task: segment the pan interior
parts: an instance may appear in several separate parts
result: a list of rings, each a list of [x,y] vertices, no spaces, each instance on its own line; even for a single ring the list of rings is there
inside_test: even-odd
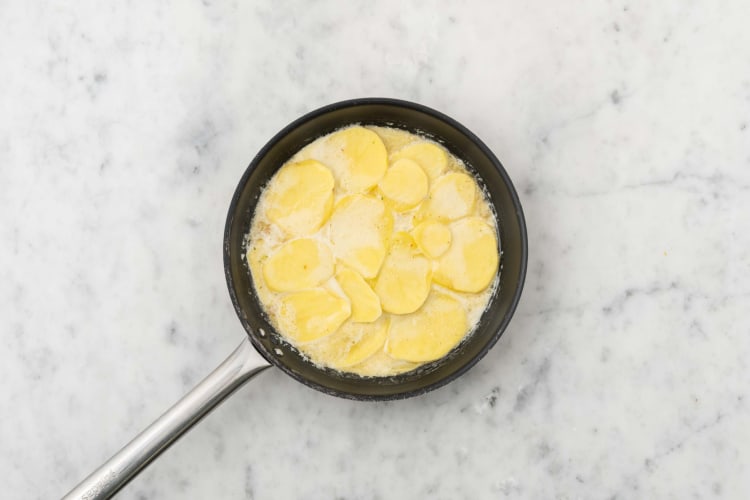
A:
[[[292,123],[273,138],[253,160],[240,181],[230,206],[224,238],[225,271],[231,297],[239,317],[253,344],[265,358],[296,379],[316,389],[338,396],[359,399],[395,399],[417,395],[440,386],[454,379],[476,363],[499,338],[510,319],[520,296],[526,271],[526,231],[520,204],[511,182],[500,163],[481,141],[455,121],[433,110],[408,102],[389,99],[360,99],[331,105],[313,112]],[[502,250],[499,284],[475,331],[445,358],[421,367],[416,371],[386,378],[366,378],[319,367],[309,362],[275,333],[254,293],[252,280],[245,257],[245,239],[251,224],[254,208],[267,181],[297,151],[314,140],[337,129],[354,123],[394,127],[428,137],[440,143],[464,162],[477,177],[498,217],[498,229]]]

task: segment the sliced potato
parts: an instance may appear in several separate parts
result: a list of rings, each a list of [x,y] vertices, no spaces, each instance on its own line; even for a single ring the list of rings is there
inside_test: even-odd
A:
[[[470,214],[473,209],[477,195],[477,188],[474,179],[468,174],[457,172],[452,172],[444,175],[434,182],[427,200],[423,205],[423,219],[429,218],[444,222],[455,220]]]
[[[295,291],[315,287],[333,276],[334,268],[333,254],[328,246],[316,240],[305,238],[290,241],[280,246],[263,264],[263,276],[268,286],[275,291]]]
[[[342,190],[350,193],[365,192],[377,184],[386,172],[387,164],[387,154],[385,146],[379,136],[374,132],[359,126],[353,126],[331,134],[326,140],[326,146],[336,153],[327,159]]]
[[[420,364],[393,358],[381,350],[380,350],[361,363],[348,367],[347,370],[363,376],[394,376],[417,368]]]
[[[342,333],[352,338],[360,339],[352,345],[347,354],[336,364],[340,367],[348,367],[360,363],[382,349],[386,341],[388,322],[386,317],[381,320],[372,324],[348,323],[341,328]]]
[[[378,319],[381,315],[382,311],[379,298],[369,285],[360,274],[353,270],[340,265],[336,272],[336,280],[351,302],[352,313],[350,318],[352,322],[372,322]]]
[[[392,230],[393,224],[393,219],[382,200],[369,196],[357,194],[345,197],[338,202],[330,219],[330,238],[335,256],[350,267],[361,274],[365,278],[370,279],[376,276],[382,264],[386,251],[385,240]]]
[[[498,246],[495,230],[480,218],[476,217],[470,217],[455,222],[450,225],[453,242],[448,251],[440,258],[433,278],[435,282],[457,291],[475,293],[482,291],[490,284],[496,273],[499,262]]]
[[[382,309],[387,312],[398,314],[407,314],[419,309],[429,293],[431,280],[431,262],[420,253],[416,244],[411,236],[404,232],[394,234],[392,243],[374,287],[375,291],[380,298]]]
[[[283,229],[287,233],[293,236],[302,236],[311,234],[319,229],[330,215],[333,204],[333,197],[334,179],[331,171],[322,164],[314,160],[306,160],[300,162],[288,164],[281,168],[268,185],[265,205],[268,218]]]
[[[296,343],[313,341],[331,334],[336,331],[351,314],[350,304],[347,300],[327,290],[320,288],[290,293],[281,298],[280,311],[277,319],[282,333]]]
[[[425,172],[430,180],[434,180],[444,173],[447,166],[447,156],[444,150],[440,147],[432,143],[425,141],[419,141],[406,146],[392,155],[391,160],[394,162],[403,158],[409,159],[415,161]]]
[[[467,332],[468,324],[466,312],[461,304],[455,299],[445,294],[433,291],[420,309],[412,314],[392,317],[385,350],[392,357],[412,362],[429,362],[443,357],[458,344]]]
[[[316,363],[334,368],[345,368],[363,361],[382,349],[386,339],[388,322],[387,318],[382,318],[374,323],[356,323],[347,321],[333,334],[313,342],[301,345],[300,349],[304,352]]]
[[[398,151],[406,145],[414,142],[414,137],[410,132],[400,129],[376,126],[366,126],[366,128],[376,133],[382,140],[388,152]]]
[[[445,225],[436,221],[429,220],[421,223],[414,228],[411,233],[422,252],[429,257],[434,259],[439,257],[447,251],[450,246],[452,241],[452,237],[450,229]]]
[[[385,175],[379,184],[380,189],[385,197],[391,200],[394,204],[395,210],[400,211],[407,210],[419,204],[426,196],[428,192],[428,179],[425,173],[417,163],[411,160],[405,158],[396,161],[387,170]]]

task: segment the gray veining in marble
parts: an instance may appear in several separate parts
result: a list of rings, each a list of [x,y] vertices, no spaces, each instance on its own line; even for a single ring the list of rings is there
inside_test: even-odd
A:
[[[423,397],[395,403],[369,404],[340,400],[313,391],[272,370],[250,383],[121,492],[123,499],[233,498],[252,499],[521,498],[525,499],[746,498],[750,495],[750,117],[750,3],[744,0],[708,1],[512,2],[236,2],[167,0],[156,2],[35,2],[5,0],[0,3],[0,469],[4,498],[57,498],[106,458],[226,357],[243,334],[225,290],[220,239],[232,189],[252,156],[277,130],[306,111],[347,97],[386,96],[415,100],[456,117],[483,138],[501,159],[518,187],[529,223],[530,271],[521,305],[506,335],[478,366],[453,384]]]

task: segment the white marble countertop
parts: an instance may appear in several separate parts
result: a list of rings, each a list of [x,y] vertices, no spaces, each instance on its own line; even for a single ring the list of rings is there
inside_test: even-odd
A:
[[[238,498],[250,499],[521,498],[537,499],[746,498],[750,495],[750,61],[749,3],[745,0],[718,2],[589,2],[571,7],[552,1],[464,3],[276,2],[38,2],[4,0],[0,5],[0,469],[4,498],[58,498],[196,383],[230,352],[244,334],[229,301],[222,269],[221,238],[230,195],[250,159],[275,132],[306,111],[347,97],[388,96],[417,101],[452,115],[482,137],[505,164],[521,195],[530,234],[529,273],[523,298],[509,329],[489,355],[461,379],[426,396],[387,404],[356,403],[320,394],[270,369],[230,399],[121,492],[125,499]]]

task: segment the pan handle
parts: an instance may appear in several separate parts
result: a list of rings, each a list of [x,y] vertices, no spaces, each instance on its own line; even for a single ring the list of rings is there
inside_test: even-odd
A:
[[[246,335],[242,342],[228,358],[193,389],[113,456],[64,496],[62,500],[98,500],[110,498],[195,424],[236,390],[258,373],[271,366],[253,347]]]

